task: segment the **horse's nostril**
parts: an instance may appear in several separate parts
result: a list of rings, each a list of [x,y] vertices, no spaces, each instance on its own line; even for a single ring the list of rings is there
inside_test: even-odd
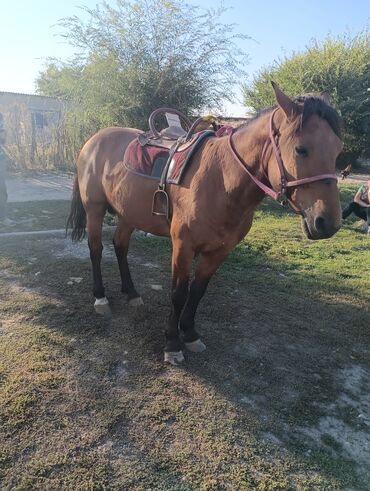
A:
[[[315,218],[315,227],[318,232],[325,232],[326,230],[325,219],[322,217],[319,217]]]

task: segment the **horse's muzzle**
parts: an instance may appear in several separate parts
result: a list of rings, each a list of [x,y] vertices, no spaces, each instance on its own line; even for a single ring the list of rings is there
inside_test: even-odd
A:
[[[307,238],[311,240],[315,240],[326,239],[331,237],[341,228],[341,224],[334,223],[326,219],[322,216],[317,216],[312,218],[304,217],[302,219],[302,227],[305,234]]]

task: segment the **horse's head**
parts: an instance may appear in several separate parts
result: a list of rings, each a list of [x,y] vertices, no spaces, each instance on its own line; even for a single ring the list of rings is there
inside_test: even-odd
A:
[[[336,179],[324,178],[325,175],[335,175],[336,160],[343,147],[340,137],[340,127],[338,114],[329,104],[329,100],[326,92],[319,95],[310,95],[291,100],[277,85],[273,83],[274,90],[279,109],[275,115],[273,124],[277,132],[278,145],[288,182],[293,181],[298,181],[297,185],[287,188],[287,194],[291,203],[302,215],[303,228],[307,237],[311,239],[319,239],[328,238],[338,231],[341,225],[341,209]],[[276,162],[276,156],[272,153],[268,166],[268,173],[271,184],[275,189],[279,188],[281,181],[280,171]],[[315,177],[319,180],[309,180]]]

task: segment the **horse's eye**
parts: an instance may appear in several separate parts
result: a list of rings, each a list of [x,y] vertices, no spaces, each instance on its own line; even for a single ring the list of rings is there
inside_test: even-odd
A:
[[[296,150],[297,155],[304,157],[307,157],[308,155],[308,150],[304,147],[295,147],[295,152]]]

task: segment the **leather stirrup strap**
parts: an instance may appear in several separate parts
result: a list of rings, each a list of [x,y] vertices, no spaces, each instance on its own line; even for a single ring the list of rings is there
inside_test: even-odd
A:
[[[159,183],[159,189],[164,190],[165,188],[166,181],[169,168],[170,165],[173,157],[180,144],[183,142],[183,138],[179,138],[170,149],[168,158],[161,175]]]

